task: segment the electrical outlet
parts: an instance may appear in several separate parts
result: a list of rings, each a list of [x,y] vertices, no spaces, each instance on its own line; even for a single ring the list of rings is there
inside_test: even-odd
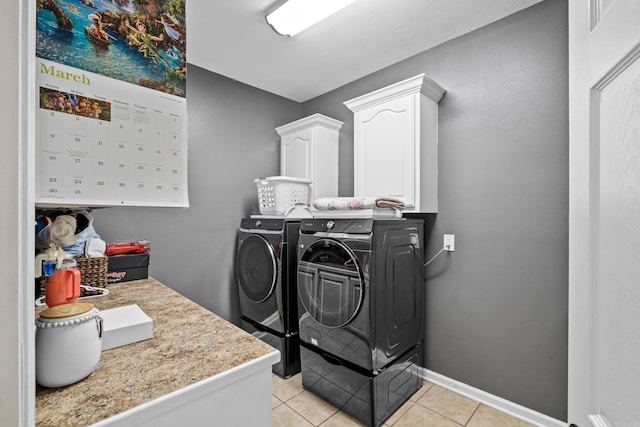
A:
[[[450,251],[454,251],[455,249],[455,235],[451,234],[444,234],[444,246],[445,250]]]

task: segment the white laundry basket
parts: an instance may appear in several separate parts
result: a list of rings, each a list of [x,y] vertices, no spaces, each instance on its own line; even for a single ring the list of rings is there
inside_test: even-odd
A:
[[[288,209],[297,204],[308,205],[309,200],[311,180],[307,179],[283,176],[271,176],[273,177],[259,178],[254,180],[257,186],[260,213],[264,215],[272,214],[281,215],[286,213]]]

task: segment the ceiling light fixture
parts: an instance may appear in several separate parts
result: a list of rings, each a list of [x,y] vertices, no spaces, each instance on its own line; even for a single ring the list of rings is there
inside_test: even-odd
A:
[[[266,16],[267,22],[279,35],[292,36],[324,19],[347,6],[357,0],[288,0],[271,13]]]

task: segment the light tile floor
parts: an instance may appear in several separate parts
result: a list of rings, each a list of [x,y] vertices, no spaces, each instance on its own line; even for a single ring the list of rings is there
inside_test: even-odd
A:
[[[386,427],[411,427],[415,426],[426,427],[520,427],[533,426],[531,424],[503,413],[492,408],[434,384],[424,381],[421,388],[382,425]],[[301,373],[286,380],[272,374],[272,427],[355,427],[364,425],[306,390],[302,386]]]

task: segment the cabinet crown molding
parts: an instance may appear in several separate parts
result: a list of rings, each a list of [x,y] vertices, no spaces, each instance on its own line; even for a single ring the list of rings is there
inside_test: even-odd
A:
[[[394,99],[399,98],[416,93],[421,93],[438,104],[446,91],[423,73],[418,75],[388,86],[345,102],[344,103],[353,113]]]
[[[298,131],[303,128],[308,128],[314,126],[321,126],[333,130],[338,130],[343,126],[343,122],[331,118],[318,113],[312,115],[281,126],[275,129],[279,136],[283,136]]]

